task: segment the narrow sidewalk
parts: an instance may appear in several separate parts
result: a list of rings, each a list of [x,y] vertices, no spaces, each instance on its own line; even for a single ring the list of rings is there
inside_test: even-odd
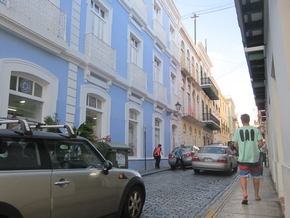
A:
[[[264,168],[264,176],[260,180],[260,189],[259,194],[261,198],[261,201],[255,201],[255,197],[253,183],[253,179],[251,178],[248,179],[248,204],[246,205],[241,204],[243,195],[239,180],[238,180],[233,184],[232,188],[225,193],[216,204],[212,206],[206,218],[220,218],[233,217],[237,218],[248,217],[254,218],[267,217],[285,218],[280,202],[271,177],[269,168]]]

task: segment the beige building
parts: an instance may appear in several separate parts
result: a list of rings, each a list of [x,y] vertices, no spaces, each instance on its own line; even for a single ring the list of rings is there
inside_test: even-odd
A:
[[[207,145],[213,143],[221,143],[225,144],[228,140],[227,128],[228,124],[226,102],[224,97],[222,101],[223,109],[223,115],[221,116],[221,107],[220,97],[222,95],[211,73],[212,63],[202,43],[194,43],[181,22],[180,31],[180,78],[179,101],[182,106],[180,111],[179,140],[181,144],[201,146]],[[221,117],[225,128],[221,131]]]
[[[228,113],[227,100],[224,95],[220,95],[220,112],[221,128],[220,132],[221,136],[221,144],[226,145],[227,145],[230,138],[229,137],[229,126]]]
[[[227,108],[228,126],[229,130],[228,131],[229,137],[229,141],[231,141],[233,137],[234,133],[237,128],[239,128],[238,117],[237,113],[235,111],[235,105],[233,99],[232,100],[231,96],[225,96],[227,104]]]

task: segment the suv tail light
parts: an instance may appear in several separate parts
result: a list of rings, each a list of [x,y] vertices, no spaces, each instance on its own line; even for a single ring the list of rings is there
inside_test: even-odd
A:
[[[194,157],[193,155],[192,161],[200,161],[199,157]]]
[[[217,162],[222,163],[227,163],[227,159],[223,157],[222,158],[218,158]]]

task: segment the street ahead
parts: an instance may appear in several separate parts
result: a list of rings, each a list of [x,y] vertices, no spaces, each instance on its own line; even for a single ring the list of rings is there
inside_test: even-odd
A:
[[[193,218],[204,217],[209,209],[224,193],[233,183],[238,174],[234,172],[230,177],[226,173],[218,172],[202,172],[196,175],[190,167],[185,171],[179,170],[173,171],[169,170],[143,177],[146,189],[146,200],[141,217],[142,218],[175,218],[179,217],[186,218]]]

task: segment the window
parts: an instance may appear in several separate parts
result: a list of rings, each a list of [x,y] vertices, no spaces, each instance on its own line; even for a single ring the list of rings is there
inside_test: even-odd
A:
[[[100,168],[102,167],[102,163],[98,156],[92,151],[90,146],[84,142],[76,141],[68,141],[62,140],[64,141],[56,140],[51,140],[47,143],[49,143],[49,152],[52,165],[54,169],[65,169],[88,168]]]
[[[105,0],[101,0],[95,1],[97,0],[91,0],[91,4],[89,5],[88,5],[90,12],[90,14],[88,11],[88,19],[91,23],[88,27],[88,33],[91,33],[109,45],[111,44],[111,42],[112,14],[112,10]]]
[[[92,1],[91,2],[91,9],[99,16],[103,19],[105,19],[105,13],[97,4]]]
[[[43,99],[42,100],[43,93],[43,89],[41,85],[34,81],[21,76],[17,76],[11,75],[10,80],[10,88],[8,108],[8,116],[13,116],[29,118],[33,120],[41,120],[42,115],[42,111]]]
[[[170,27],[170,39],[174,41],[175,37],[175,30],[173,26],[171,24]]]
[[[49,167],[45,164],[43,164],[43,161],[45,153],[45,146],[38,146],[39,144],[43,145],[42,141],[38,139],[33,139],[33,142],[29,139],[19,138],[7,138],[3,137],[5,138],[1,138],[2,144],[1,142],[0,148],[1,152],[0,157],[0,169],[4,170],[14,170],[37,169],[46,169]]]
[[[105,21],[105,11],[100,8],[97,4],[92,1],[91,2],[92,20],[92,30],[93,34],[102,40],[104,40],[104,34],[106,22]]]
[[[136,39],[132,37],[131,36],[130,51],[130,61],[136,64],[137,66],[138,60],[138,43]]]
[[[160,142],[161,140],[161,126],[160,124],[161,122],[162,121],[156,118],[155,121],[155,138],[154,136],[155,140],[155,146],[156,146],[162,142]]]
[[[177,89],[176,84],[177,86],[176,81],[176,75],[172,73],[171,74],[171,94],[175,94],[176,95],[177,94],[177,90],[175,89]]]
[[[132,109],[130,109],[129,112],[129,127],[128,131],[129,135],[128,139],[129,145],[131,149],[131,151],[129,154],[129,156],[137,156],[138,148],[137,144],[138,132],[138,112]]]
[[[103,115],[102,108],[102,101],[96,96],[91,95],[93,94],[89,94],[87,95],[86,110],[86,123],[89,124],[94,124],[93,129],[94,127],[94,134],[99,138],[105,137],[102,135],[101,129],[102,123],[102,113]]]
[[[134,63],[136,65],[140,68],[142,69],[143,67],[143,59],[142,61],[143,55],[143,44],[142,39],[137,36],[137,34],[130,32],[128,38],[129,45],[128,50],[129,51],[128,58],[129,58],[128,62]]]
[[[154,59],[154,77],[155,81],[157,81],[162,84],[163,84],[162,79],[163,79],[162,76],[162,64],[160,60],[155,56]]]
[[[154,2],[154,19],[157,19],[161,24],[162,19],[161,12],[161,8],[155,0]]]
[[[87,96],[80,98],[80,103],[81,107],[80,108],[79,125],[86,121],[88,124],[96,124],[93,126],[94,130],[94,135],[99,138],[102,138],[110,134],[110,113],[111,101],[110,97],[106,91],[100,88],[94,87],[90,85],[82,85],[81,88],[80,96]]]

